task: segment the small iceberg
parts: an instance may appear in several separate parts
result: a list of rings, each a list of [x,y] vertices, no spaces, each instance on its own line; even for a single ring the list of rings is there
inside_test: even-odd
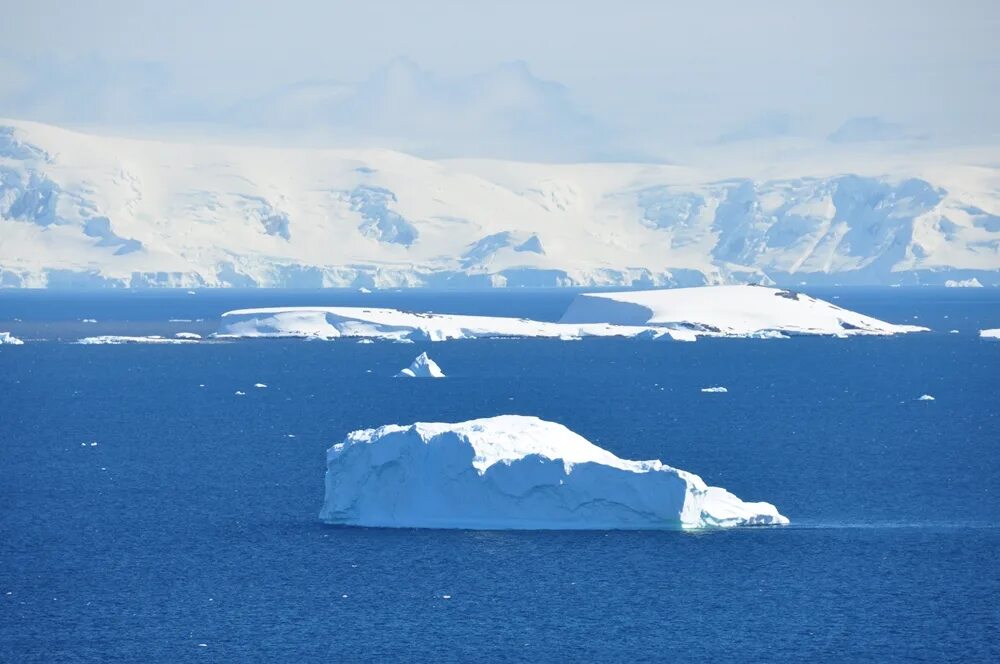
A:
[[[927,394],[924,394],[918,398],[918,401],[934,401],[935,399],[936,398],[931,395]]]
[[[14,336],[9,332],[0,332],[0,345],[23,345],[24,341]]]
[[[236,396],[245,396],[246,393],[240,390],[236,390],[234,394]]]
[[[266,388],[269,387],[265,384],[259,382],[254,384],[254,387],[260,389]]]
[[[707,393],[727,393],[728,389],[723,386],[715,386],[713,387],[701,388],[700,392]]]
[[[561,425],[534,417],[506,415],[458,423],[418,423],[406,426],[391,425],[354,432],[328,450],[324,502],[319,518],[327,523],[375,527],[544,530],[658,529],[663,530],[716,528],[789,524],[789,520],[767,502],[746,502],[722,488],[708,486],[699,476],[658,462],[624,460]]]
[[[393,377],[398,378],[444,378],[445,375],[437,364],[428,356],[425,351],[417,357],[409,367],[402,370]]]
[[[980,338],[989,338],[1000,339],[1000,328],[993,329],[986,329],[980,330]]]
[[[198,340],[202,339],[202,336],[196,333],[186,332],[178,332],[174,334],[175,338],[179,339]]]

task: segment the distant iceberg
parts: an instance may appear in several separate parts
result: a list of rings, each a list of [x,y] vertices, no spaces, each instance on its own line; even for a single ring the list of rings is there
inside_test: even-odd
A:
[[[430,358],[426,352],[423,352],[414,360],[408,368],[405,368],[394,376],[398,378],[444,378],[445,375],[437,364]]]
[[[203,338],[200,334],[188,332],[178,332],[173,335],[178,339],[199,340]]]
[[[632,461],[621,459],[561,425],[532,417],[507,415],[453,424],[419,423],[407,426],[391,425],[354,432],[328,450],[325,499],[319,518],[328,523],[360,526],[489,529],[689,529],[788,524],[788,520],[770,503],[747,503],[721,488],[707,486],[699,476],[654,461]]]
[[[84,345],[106,345],[129,344],[179,344],[196,343],[197,339],[185,338],[168,338],[156,335],[142,336],[104,335],[100,336],[87,337],[79,339],[74,343]]]
[[[717,386],[711,387],[701,388],[701,392],[706,393],[727,393],[728,389],[723,386]]]
[[[24,343],[22,340],[14,336],[9,332],[0,332],[0,345],[23,345]]]
[[[1000,339],[1000,328],[993,329],[986,329],[980,330],[980,337],[985,338],[991,338]]]
[[[927,330],[923,327],[888,323],[791,291],[755,286],[721,286],[610,293],[579,294],[558,323],[516,318],[403,312],[395,309],[359,307],[285,307],[235,310],[224,313],[217,337],[379,338],[400,341],[435,341],[478,338],[523,337],[570,339],[585,337],[625,337],[639,339],[694,340],[700,336],[764,338],[782,338],[787,335],[889,335]]]
[[[918,401],[934,401],[935,399],[936,398],[931,395],[927,394],[922,394],[918,399]]]
[[[972,278],[963,280],[945,280],[945,286],[951,288],[965,287],[982,288],[983,284],[976,278]]]

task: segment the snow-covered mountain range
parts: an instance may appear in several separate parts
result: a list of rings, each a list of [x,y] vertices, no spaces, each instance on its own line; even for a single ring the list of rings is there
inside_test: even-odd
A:
[[[234,286],[245,287],[566,286],[690,285],[751,282],[787,284],[852,283],[881,284],[933,283],[974,278],[984,285],[1000,285],[1000,166],[934,158],[870,163],[863,169],[836,166],[726,169],[644,164],[547,164],[481,160],[427,160],[388,150],[301,149],[152,141],[85,134],[30,122],[0,121],[0,287]]]

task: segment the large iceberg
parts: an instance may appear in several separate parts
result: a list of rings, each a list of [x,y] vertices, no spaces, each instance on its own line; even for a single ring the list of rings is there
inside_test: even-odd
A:
[[[1000,339],[1000,328],[993,329],[986,329],[980,330],[980,337],[985,338],[993,338]]]
[[[325,500],[319,517],[327,523],[379,527],[463,528],[474,529],[692,529],[760,525],[781,525],[789,523],[772,504],[745,502],[722,488],[707,486],[699,476],[653,461],[632,461],[619,458],[559,424],[532,417],[505,415],[459,423],[418,423],[407,426],[391,425],[349,433],[344,441],[328,449]]]
[[[395,375],[395,377],[402,378],[443,378],[445,375],[438,365],[430,358],[426,352],[423,352],[413,361],[409,367],[405,368]]]
[[[722,286],[611,293],[579,294],[558,323],[516,318],[406,312],[393,309],[358,307],[284,307],[234,310],[224,313],[217,337],[298,337],[330,339],[344,337],[440,341],[452,339],[503,337],[539,337],[561,339],[614,336],[647,339],[693,340],[698,336],[721,336],[779,338],[787,334],[835,335],[886,335],[927,330],[919,326],[890,324],[792,291],[754,286]]]

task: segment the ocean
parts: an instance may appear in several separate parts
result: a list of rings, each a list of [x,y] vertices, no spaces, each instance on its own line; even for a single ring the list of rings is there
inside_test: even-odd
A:
[[[892,322],[927,325],[933,332],[885,338],[702,339],[694,344],[629,340],[477,340],[411,344],[261,340],[172,345],[81,346],[69,341],[99,334],[211,333],[228,308],[302,304],[365,304],[427,311],[557,318],[574,294],[560,290],[478,292],[214,291],[63,292],[0,291],[0,328],[26,340],[24,346],[0,346],[0,662],[701,661],[999,661],[1000,651],[1000,341],[978,338],[978,329],[1000,326],[1000,293],[994,289],[823,288],[808,293]],[[330,526],[319,522],[326,449],[353,429],[417,421],[457,421],[503,413],[534,415],[561,423],[625,459],[661,459],[749,500],[772,501],[793,525],[712,532],[595,532],[388,530]],[[425,349],[449,376],[443,381],[401,381],[391,377]],[[707,386],[726,386],[725,394],[701,393]]]

